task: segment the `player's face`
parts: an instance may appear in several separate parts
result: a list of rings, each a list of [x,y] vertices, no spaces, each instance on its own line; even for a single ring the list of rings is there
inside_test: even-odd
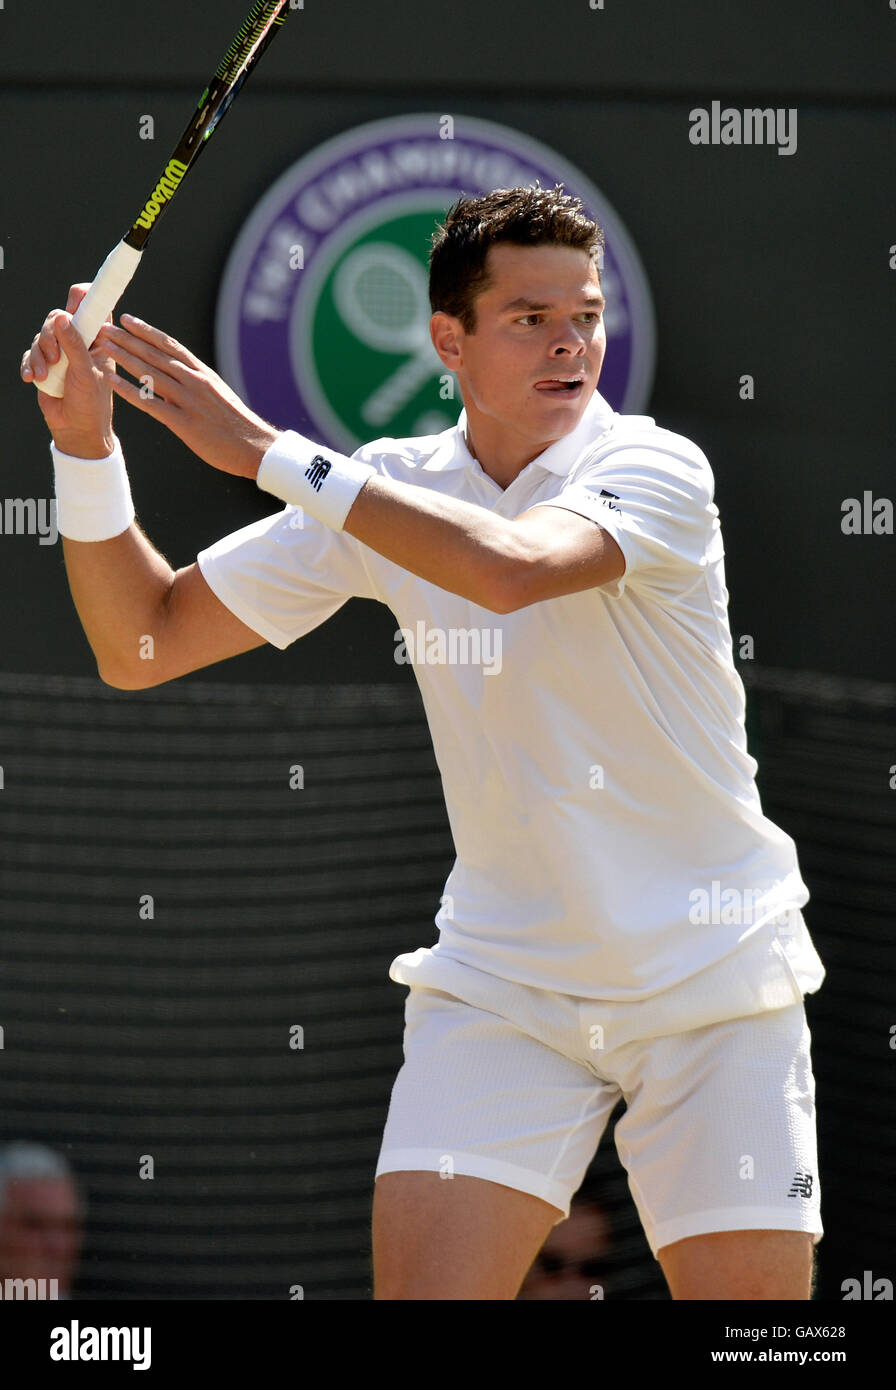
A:
[[[554,245],[526,247],[500,242],[489,249],[487,266],[492,282],[476,299],[476,327],[466,334],[455,319],[442,315],[454,331],[456,358],[451,364],[458,377],[473,440],[479,450],[491,451],[496,444],[502,455],[510,444],[532,457],[577,426],[598,382],[607,343],[602,315],[604,304],[596,262],[585,251]],[[573,379],[576,384],[563,386],[551,378]]]

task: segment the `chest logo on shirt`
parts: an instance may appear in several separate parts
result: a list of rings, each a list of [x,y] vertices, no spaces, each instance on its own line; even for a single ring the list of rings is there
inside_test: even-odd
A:
[[[256,413],[348,454],[373,438],[431,435],[455,426],[463,404],[454,374],[447,371],[432,347],[429,333],[428,258],[432,235],[457,196],[517,185],[565,186],[601,224],[606,235],[602,280],[608,303],[605,319],[609,346],[600,382],[601,395],[619,412],[638,415],[647,405],[654,372],[655,332],[651,293],[635,247],[618,214],[579,168],[523,131],[479,119],[420,113],[364,124],[323,143],[286,170],[263,196],[236,237],[219,292],[216,322],[216,352],[219,371]]]
[[[618,495],[602,488],[599,494],[600,498],[604,500],[604,504],[610,509],[621,513],[621,507],[614,505],[614,501],[608,500],[613,498],[616,502],[620,501]]]

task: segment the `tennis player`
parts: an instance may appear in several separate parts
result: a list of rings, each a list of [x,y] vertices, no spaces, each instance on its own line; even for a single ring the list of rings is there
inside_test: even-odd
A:
[[[808,900],[793,841],[763,814],[746,741],[744,689],[733,664],[722,541],[710,464],[696,445],[645,418],[617,414],[596,391],[605,351],[600,229],[561,187],[508,189],[457,201],[434,237],[430,267],[431,339],[444,367],[456,374],[464,405],[456,426],[435,436],[374,440],[349,457],[256,417],[219,377],[177,341],[133,317],[103,328],[89,354],[70,324],[84,286],[47,319],[21,366],[24,380],[38,380],[63,347],[71,361],[63,400],[37,396],[53,438],[58,513],[72,595],[104,681],[122,690],[150,687],[263,644],[286,648],[356,595],[380,600],[394,612],[423,694],[458,855],[437,916],[439,943],[397,957],[390,978],[407,987],[404,1062],[395,1081],[376,1174],[373,1220],[375,1298],[512,1300],[552,1226],[565,1219],[619,1097],[627,1103],[614,1137],[648,1241],[675,1299],[809,1299],[821,1223],[812,1068],[804,999],[825,977],[800,910]],[[176,574],[139,529],[112,414],[113,393],[162,423],[215,469],[254,479],[285,508],[219,541]],[[140,660],[142,635],[155,636],[155,660]],[[113,369],[153,381],[150,396]]]

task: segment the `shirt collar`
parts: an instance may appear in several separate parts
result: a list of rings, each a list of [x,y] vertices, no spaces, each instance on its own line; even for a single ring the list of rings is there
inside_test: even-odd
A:
[[[561,476],[568,474],[584,449],[613,427],[617,416],[606,400],[595,390],[576,428],[546,448],[531,463]],[[440,445],[421,467],[428,471],[445,471],[465,467],[475,467],[476,463],[466,445],[467,412],[463,409],[454,428],[444,432]]]

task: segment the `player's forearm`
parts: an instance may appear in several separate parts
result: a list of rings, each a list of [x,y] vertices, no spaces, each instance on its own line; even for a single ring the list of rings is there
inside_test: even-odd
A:
[[[537,557],[532,537],[510,521],[479,506],[420,487],[381,477],[371,465],[331,450],[290,430],[280,433],[262,454],[259,445],[245,450],[238,469],[255,480],[262,489],[308,512],[316,520],[349,534],[409,572],[495,612],[511,612],[517,605],[522,579]]]
[[[302,508],[322,523],[347,532],[412,573],[495,612],[508,612],[518,605],[521,584],[532,571],[533,542],[511,522],[480,507],[380,477],[372,469],[292,431],[281,431],[253,414],[220,378],[172,338],[137,320],[124,318],[125,327],[104,327],[102,341],[116,362],[135,375],[149,370],[156,385],[147,395],[120,377],[113,380],[116,393],[169,428],[201,458],[223,471],[255,480],[263,491]]]
[[[359,493],[343,525],[346,532],[411,573],[496,612],[511,612],[519,574],[527,557],[526,540],[512,522],[481,507],[425,489],[371,476]]]
[[[122,688],[139,688],[145,664],[159,641],[175,573],[133,522],[127,531],[111,539],[94,542],[76,541],[63,537],[63,550],[72,598],[96,660],[100,676],[106,683]]]

